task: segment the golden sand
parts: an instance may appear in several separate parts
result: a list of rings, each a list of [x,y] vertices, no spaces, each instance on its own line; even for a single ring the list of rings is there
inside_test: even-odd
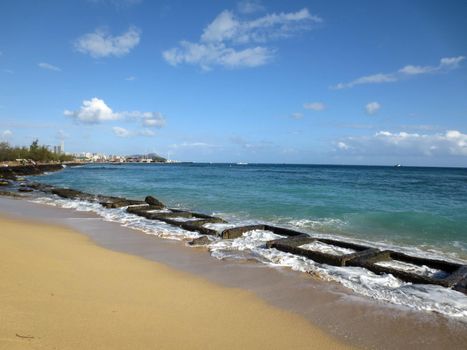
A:
[[[0,349],[280,349],[339,349],[348,348],[298,316],[268,305],[249,292],[219,286],[192,275],[137,257],[115,252],[96,246],[87,238],[66,228],[0,218]]]

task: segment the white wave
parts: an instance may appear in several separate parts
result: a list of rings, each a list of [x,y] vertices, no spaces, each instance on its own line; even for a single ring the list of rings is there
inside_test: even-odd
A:
[[[341,255],[350,254],[355,252],[355,250],[346,248],[339,247],[331,245],[317,241],[314,241],[314,242],[306,244],[300,246],[300,248],[308,250],[318,251],[323,253],[335,255]]]
[[[383,261],[374,264],[384,267],[388,267],[407,272],[414,273],[425,276],[430,277],[437,276],[446,275],[446,273],[440,270],[431,268],[425,265],[421,266],[416,265],[400,261],[395,260]]]
[[[357,267],[337,267],[317,263],[309,259],[280,251],[276,249],[269,249],[265,248],[265,241],[282,238],[267,231],[251,231],[245,233],[242,237],[231,240],[219,240],[210,244],[209,248],[213,256],[219,259],[239,258],[236,252],[240,252],[243,259],[253,259],[274,266],[288,267],[294,270],[309,273],[325,280],[337,282],[359,294],[378,300],[385,301],[422,311],[433,311],[451,317],[459,318],[467,323],[467,297],[462,293],[436,285],[418,285],[404,282],[389,274],[378,275],[366,269]]]
[[[241,237],[235,239],[223,240],[217,237],[210,237],[211,242],[208,246],[211,255],[218,259],[252,259],[271,266],[289,267],[294,270],[309,273],[325,280],[337,282],[359,294],[378,300],[384,301],[418,310],[435,312],[467,322],[467,297],[463,294],[450,289],[434,285],[418,285],[403,282],[389,274],[377,275],[363,268],[353,267],[337,267],[317,263],[307,258],[267,248],[265,244],[268,240],[278,239],[283,237],[264,230],[256,230],[247,232]],[[36,198],[33,202],[83,211],[94,212],[107,221],[117,222],[124,226],[166,239],[187,240],[199,237],[199,233],[187,231],[155,220],[150,220],[126,212],[126,208],[106,209],[99,204],[76,200],[62,199],[56,196]],[[253,220],[241,221],[237,219],[232,224],[205,224],[204,226],[220,232],[225,229],[240,224],[244,225],[258,223]],[[341,254],[348,253],[325,244],[311,244],[305,248],[314,249],[329,253]],[[345,240],[376,247],[383,249],[395,249],[394,245],[383,243],[373,243],[345,237]],[[426,257],[427,253],[415,247],[396,247],[412,255],[418,255]],[[320,237],[336,239],[336,235],[322,234],[316,234]],[[434,258],[445,257],[438,252],[429,254]]]

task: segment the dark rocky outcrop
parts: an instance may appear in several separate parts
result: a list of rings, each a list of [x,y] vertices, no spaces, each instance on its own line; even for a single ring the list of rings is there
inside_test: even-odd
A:
[[[146,196],[145,201],[148,204],[152,206],[156,207],[160,209],[165,208],[165,205],[154,197],[152,196]]]
[[[210,240],[208,237],[209,236],[203,236],[194,239],[187,244],[194,246],[206,245],[210,244],[211,241]]]
[[[26,187],[22,187],[18,188],[18,191],[21,192],[33,192],[34,190],[30,188]]]
[[[0,176],[7,179],[16,180],[17,176],[21,176],[38,175],[42,174],[45,172],[52,172],[56,171],[63,170],[63,164],[40,164],[34,165],[30,164],[28,165],[21,165],[4,167],[0,167]],[[67,166],[73,166],[82,165],[81,163],[68,163]]]
[[[15,198],[23,198],[26,197],[15,192],[9,191],[0,191],[0,196],[10,197]]]

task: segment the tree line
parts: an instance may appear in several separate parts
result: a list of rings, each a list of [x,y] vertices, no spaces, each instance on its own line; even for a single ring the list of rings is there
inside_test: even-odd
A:
[[[0,142],[0,161],[14,161],[18,159],[32,160],[36,162],[67,161],[73,160],[73,156],[62,154],[57,154],[50,151],[47,147],[43,145],[39,145],[39,142],[36,138],[29,147],[24,147],[12,146],[7,142]]]

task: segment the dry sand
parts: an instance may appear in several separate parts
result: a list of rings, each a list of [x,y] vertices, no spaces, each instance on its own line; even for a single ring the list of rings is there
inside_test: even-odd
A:
[[[66,228],[0,218],[0,349],[267,349],[289,348],[294,349],[341,349],[350,347],[335,340],[299,316],[268,305],[247,291],[222,287],[193,276],[144,259],[115,252],[96,246],[87,238]]]

